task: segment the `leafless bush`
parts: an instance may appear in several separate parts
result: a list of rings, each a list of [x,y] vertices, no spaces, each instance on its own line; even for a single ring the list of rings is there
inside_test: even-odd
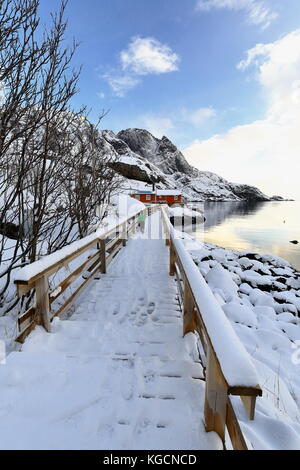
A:
[[[66,0],[62,1],[60,10],[51,16],[52,22],[49,30],[41,31],[38,12],[39,0],[0,0],[0,82],[2,93],[0,109],[0,296],[3,315],[18,303],[12,284],[14,270],[25,263],[35,261],[40,255],[50,253],[79,237],[84,236],[95,218],[95,208],[108,200],[111,193],[118,187],[119,179],[111,169],[109,163],[114,156],[106,155],[98,128],[87,121],[85,108],[75,112],[70,105],[71,98],[76,94],[80,70],[72,70],[71,62],[78,45],[74,42],[70,47],[63,46],[67,25],[65,18]]]

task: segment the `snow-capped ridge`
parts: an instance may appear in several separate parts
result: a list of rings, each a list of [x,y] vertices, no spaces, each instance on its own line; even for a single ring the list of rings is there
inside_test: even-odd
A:
[[[160,182],[169,187],[176,187],[180,188],[187,199],[196,201],[213,200],[237,201],[246,200],[256,200],[267,201],[271,199],[263,193],[256,187],[244,184],[239,184],[230,182],[218,175],[211,172],[201,171],[193,167],[189,164],[180,150],[165,136],[160,139],[156,138],[148,131],[144,129],[132,128],[128,128],[115,135],[112,144],[120,155],[126,148],[127,156],[129,151],[133,153],[136,158],[138,156],[151,165],[151,172],[153,172],[152,182]],[[130,179],[140,179],[134,177],[130,178],[130,170],[123,175]],[[157,178],[155,175],[158,171],[164,175]],[[132,164],[140,164],[140,162],[136,161]]]

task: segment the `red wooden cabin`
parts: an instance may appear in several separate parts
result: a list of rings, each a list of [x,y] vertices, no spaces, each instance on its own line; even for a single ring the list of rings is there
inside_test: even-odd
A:
[[[157,204],[161,203],[170,205],[182,203],[182,195],[180,191],[176,190],[162,190],[148,191],[136,191],[136,193],[131,194],[131,198],[132,197],[144,203],[149,204],[154,203],[152,204]]]

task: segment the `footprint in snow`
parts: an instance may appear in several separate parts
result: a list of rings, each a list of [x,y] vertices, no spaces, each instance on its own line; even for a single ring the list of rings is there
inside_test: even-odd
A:
[[[154,373],[150,373],[146,375],[144,375],[144,379],[145,383],[150,383],[154,381],[155,379],[155,375]]]
[[[120,303],[118,302],[115,306],[113,310],[113,315],[117,315],[120,311]]]
[[[153,302],[151,302],[148,304],[147,313],[151,315],[154,311],[155,309],[155,303]]]
[[[152,315],[151,318],[152,321],[155,322],[159,321],[159,317],[156,315]]]
[[[147,321],[147,318],[145,317],[140,317],[139,320],[134,323],[135,326],[144,326]]]

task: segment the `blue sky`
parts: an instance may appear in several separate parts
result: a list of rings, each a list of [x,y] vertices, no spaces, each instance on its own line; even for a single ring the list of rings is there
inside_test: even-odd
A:
[[[220,164],[221,143],[228,147],[228,139],[241,127],[268,120],[273,106],[274,84],[264,79],[262,66],[275,64],[277,42],[300,29],[300,0],[84,0],[69,0],[67,15],[69,19],[68,38],[74,37],[81,43],[73,64],[84,65],[80,83],[80,93],[75,100],[76,105],[83,103],[93,108],[92,119],[103,109],[110,110],[103,122],[103,127],[117,131],[129,127],[147,128],[159,137],[164,134],[185,151],[189,161],[201,169],[215,171],[229,179],[261,185],[269,192],[274,189],[271,183],[246,170],[255,162],[264,161],[263,148],[258,152],[256,148],[242,165],[243,144],[248,149],[247,135],[241,147],[241,172],[236,170],[232,157],[229,165]],[[49,11],[59,5],[59,0],[41,0],[42,15],[45,20]],[[259,43],[266,46],[259,54],[256,49],[247,63],[241,63]],[[277,64],[275,73],[280,73],[281,66]],[[272,44],[275,58],[269,54]],[[293,67],[293,73],[300,73],[300,69]],[[292,76],[290,86],[297,80]],[[277,192],[285,190],[282,184]],[[289,44],[297,44],[295,38]]]

